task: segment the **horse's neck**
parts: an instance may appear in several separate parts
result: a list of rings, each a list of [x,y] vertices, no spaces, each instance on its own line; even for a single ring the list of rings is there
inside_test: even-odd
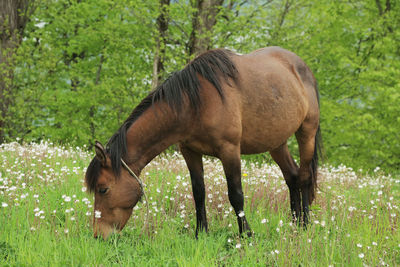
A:
[[[143,168],[155,157],[169,147],[169,146],[178,142],[186,129],[185,128],[181,117],[178,118],[166,104],[160,104],[156,103],[153,107],[148,108],[132,125],[127,132],[127,154],[126,159],[132,167],[136,173],[140,173]]]

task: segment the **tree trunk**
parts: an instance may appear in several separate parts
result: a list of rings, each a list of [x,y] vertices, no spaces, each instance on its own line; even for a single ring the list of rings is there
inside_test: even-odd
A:
[[[22,40],[22,36],[27,22],[34,9],[34,0],[1,0],[0,3],[0,143],[4,142],[4,130],[8,112],[8,108],[12,100],[12,88],[13,74],[15,63],[15,59],[14,55]]]
[[[210,49],[211,43],[212,29],[216,23],[216,18],[220,8],[224,1],[222,0],[195,0],[191,2],[193,7],[196,10],[193,15],[192,20],[192,30],[187,48],[188,52],[189,60],[194,56],[196,56]]]
[[[158,33],[155,54],[153,64],[153,71],[152,88],[155,89],[160,83],[162,78],[162,74],[164,70],[165,52],[165,47],[167,43],[168,18],[168,7],[170,3],[170,0],[160,0],[160,13],[157,19],[157,29]]]

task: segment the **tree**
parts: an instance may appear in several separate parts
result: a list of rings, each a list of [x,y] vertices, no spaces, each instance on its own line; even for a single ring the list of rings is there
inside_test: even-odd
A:
[[[162,75],[164,71],[164,65],[167,41],[168,19],[168,12],[170,0],[160,0],[159,7],[160,12],[157,18],[157,28],[156,45],[154,58],[153,65],[153,70],[152,87],[153,89],[157,87],[162,79]]]
[[[196,56],[210,49],[211,45],[211,37],[213,33],[212,30],[217,21],[217,15],[220,10],[222,6],[223,0],[192,0],[191,3],[194,11],[192,17],[192,28],[187,46],[187,49],[189,57]]]
[[[13,75],[15,64],[15,59],[14,54],[21,43],[25,27],[35,7],[34,0],[2,0],[0,3],[0,144],[4,139],[4,129],[9,106],[12,104],[12,91]]]

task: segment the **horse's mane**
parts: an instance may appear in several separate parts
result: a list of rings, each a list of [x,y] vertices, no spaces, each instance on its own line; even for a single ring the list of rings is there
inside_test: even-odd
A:
[[[110,156],[113,171],[118,178],[121,170],[121,159],[126,155],[126,133],[130,126],[151,106],[156,102],[161,101],[165,101],[172,110],[180,112],[186,95],[194,111],[198,111],[201,104],[199,91],[200,87],[199,75],[210,82],[218,92],[222,99],[224,99],[224,94],[221,85],[221,76],[228,84],[230,79],[236,82],[237,76],[237,70],[235,65],[230,58],[232,52],[225,49],[215,49],[202,54],[189,63],[184,69],[173,73],[160,85],[147,96],[141,102],[132,112],[116,133],[109,139],[106,148],[109,158]],[[94,191],[101,167],[100,163],[95,156],[87,168],[85,180],[89,191]]]

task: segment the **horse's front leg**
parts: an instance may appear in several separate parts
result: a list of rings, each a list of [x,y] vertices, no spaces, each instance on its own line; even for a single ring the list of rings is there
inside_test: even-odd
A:
[[[240,154],[240,150],[239,146],[225,145],[223,150],[220,154],[220,158],[222,162],[227,181],[228,189],[228,194],[230,202],[234,209],[237,219],[239,228],[239,232],[241,235],[244,231],[249,238],[252,234],[251,229],[246,219],[244,212],[244,200],[241,181],[241,169]]]
[[[203,230],[207,232],[208,228],[206,215],[205,200],[205,193],[204,176],[202,160],[202,155],[193,151],[188,148],[181,146],[180,149],[183,156],[185,160],[191,176],[192,189],[195,202],[196,212],[196,238],[198,237],[198,233]]]

